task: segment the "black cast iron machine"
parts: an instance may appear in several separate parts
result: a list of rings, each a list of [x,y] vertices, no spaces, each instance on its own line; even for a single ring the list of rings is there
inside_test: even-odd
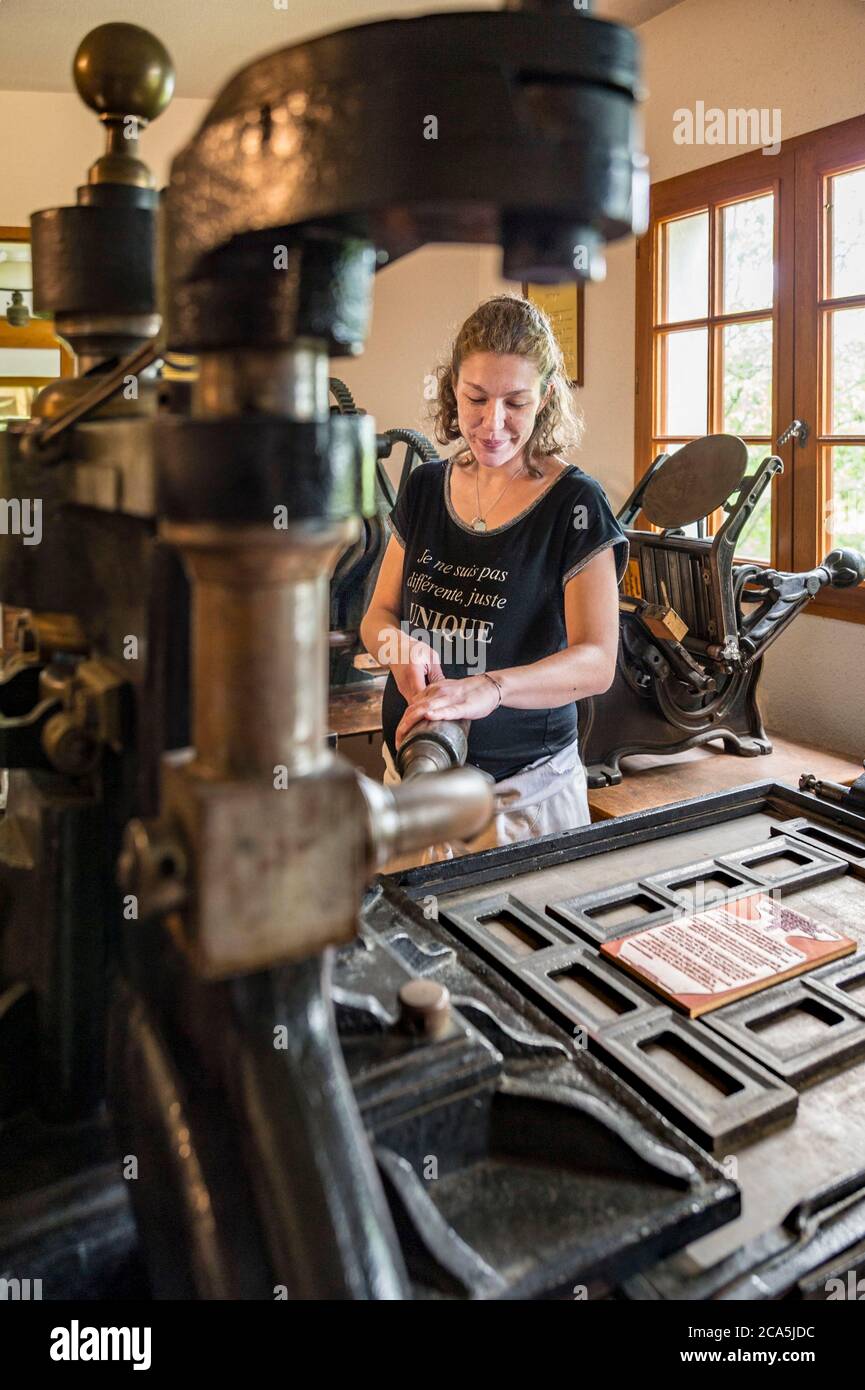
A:
[[[636,753],[674,753],[721,738],[726,752],[749,758],[772,752],[756,697],[765,651],[824,588],[855,587],[865,581],[865,556],[850,548],[835,548],[811,572],[783,573],[767,564],[735,558],[740,542],[747,541],[747,527],[767,489],[784,466],[780,458],[769,454],[750,472],[747,446],[736,435],[707,435],[654,460],[617,516],[630,541],[630,557],[620,596],[620,644],[615,678],[608,692],[579,702],[581,750],[590,787],[622,782],[621,757]],[[716,512],[723,518],[714,535],[706,536],[706,519]],[[653,529],[637,524],[641,514]]]

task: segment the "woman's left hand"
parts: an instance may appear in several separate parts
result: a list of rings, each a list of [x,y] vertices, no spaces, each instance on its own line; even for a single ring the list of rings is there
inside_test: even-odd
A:
[[[422,720],[474,720],[488,716],[499,705],[499,695],[493,682],[481,674],[460,679],[444,679],[433,682],[420,691],[408,704],[405,712],[395,732],[395,746],[399,747],[414,725]]]

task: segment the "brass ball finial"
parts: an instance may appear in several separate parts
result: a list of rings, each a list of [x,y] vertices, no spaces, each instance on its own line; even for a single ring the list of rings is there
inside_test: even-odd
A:
[[[111,22],[91,30],[80,43],[73,61],[73,75],[76,87],[83,101],[98,114],[107,131],[107,149],[91,168],[87,177],[90,184],[119,184],[152,188],[153,180],[147,167],[138,157],[138,133],[151,121],[157,118],[168,104],[174,91],[175,71],[171,57],[162,43],[147,30],[129,23]]]
[[[162,43],[147,30],[129,23],[111,22],[99,26],[90,31],[80,43],[73,61],[73,75],[76,87],[83,101],[104,119],[134,116],[143,124],[153,120],[165,109],[174,92],[175,70],[171,57]]]

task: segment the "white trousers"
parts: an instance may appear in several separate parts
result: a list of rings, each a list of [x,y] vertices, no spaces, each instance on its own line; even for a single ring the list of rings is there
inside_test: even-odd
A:
[[[577,828],[591,823],[585,770],[579,755],[578,740],[551,757],[541,759],[494,785],[498,807],[490,823],[482,832],[468,840],[455,840],[434,845],[422,852],[419,863],[431,863],[488,848]],[[385,766],[384,785],[393,785],[401,780],[385,743],[382,749]]]

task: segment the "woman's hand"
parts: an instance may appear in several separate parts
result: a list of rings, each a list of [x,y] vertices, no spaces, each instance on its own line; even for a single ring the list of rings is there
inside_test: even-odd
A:
[[[440,679],[413,695],[395,733],[395,746],[399,747],[415,724],[422,720],[474,720],[486,717],[498,707],[499,695],[494,682],[481,674],[460,679]]]
[[[430,645],[420,640],[412,640],[399,633],[399,654],[402,659],[398,662],[390,662],[390,669],[398,689],[406,701],[410,702],[424,693],[430,682],[440,682],[444,677],[438,656]]]

